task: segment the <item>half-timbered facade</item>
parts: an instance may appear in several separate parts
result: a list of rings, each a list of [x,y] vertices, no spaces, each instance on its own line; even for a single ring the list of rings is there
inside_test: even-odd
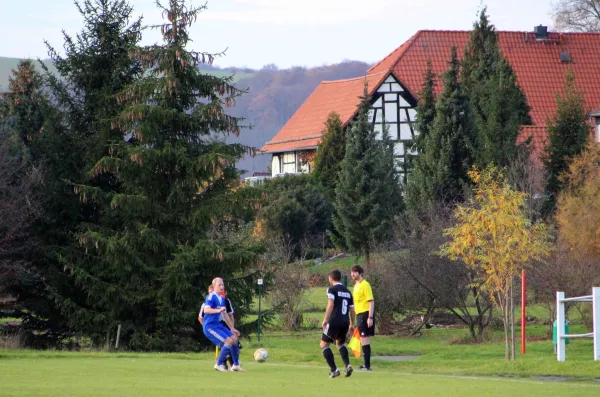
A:
[[[345,129],[355,119],[360,101],[366,83],[372,102],[370,118],[379,137],[386,126],[394,143],[397,162],[405,182],[409,171],[408,156],[418,154],[410,151],[408,143],[418,134],[415,127],[417,96],[421,89],[428,60],[432,62],[433,71],[438,77],[447,69],[451,48],[457,46],[459,54],[468,42],[470,31],[419,31],[406,42],[368,70],[366,75],[355,79],[322,82],[272,140],[266,143],[262,149],[263,153],[272,155],[271,171],[273,176],[311,171],[310,160],[321,141],[325,123],[330,112],[335,111],[340,117]],[[546,120],[554,115],[556,108],[556,95],[563,92],[565,72],[570,66],[575,73],[577,82],[584,95],[586,106],[590,109],[597,108],[600,102],[600,33],[549,33],[538,27],[535,32],[498,32],[498,42],[503,55],[507,58],[516,74],[518,82],[527,97],[531,110],[532,125],[522,127],[519,142],[532,137],[535,152],[538,156],[545,146],[547,133]],[[442,85],[438,80],[435,90],[438,95],[441,91]],[[600,121],[600,111],[596,111],[592,118]]]

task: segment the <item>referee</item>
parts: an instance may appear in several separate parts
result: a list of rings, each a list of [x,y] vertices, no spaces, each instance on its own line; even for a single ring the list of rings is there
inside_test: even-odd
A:
[[[364,269],[360,266],[356,265],[351,268],[351,276],[355,283],[353,293],[354,304],[357,317],[356,323],[360,333],[360,340],[364,357],[364,365],[361,365],[359,369],[362,371],[371,371],[371,366],[370,362],[371,354],[370,338],[375,335],[374,304],[374,298],[370,284],[363,278]]]

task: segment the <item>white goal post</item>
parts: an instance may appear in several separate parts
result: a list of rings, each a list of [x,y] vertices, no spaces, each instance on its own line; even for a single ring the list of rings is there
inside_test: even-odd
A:
[[[556,297],[557,317],[556,337],[557,335],[557,347],[556,352],[558,361],[565,361],[566,357],[566,348],[565,339],[570,338],[593,338],[593,353],[594,361],[600,361],[600,287],[593,287],[592,291],[592,295],[569,298],[565,298],[565,293],[558,291]],[[565,334],[565,303],[570,302],[591,302],[593,307],[592,311],[593,325],[593,332],[584,334]]]

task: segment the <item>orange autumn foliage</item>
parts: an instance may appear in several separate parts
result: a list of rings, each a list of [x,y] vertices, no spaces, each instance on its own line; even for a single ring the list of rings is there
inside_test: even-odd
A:
[[[565,186],[558,199],[556,219],[561,237],[565,239],[573,250],[577,250],[580,254],[600,257],[600,146],[591,139],[583,152],[574,158],[570,164],[567,172],[562,176]]]

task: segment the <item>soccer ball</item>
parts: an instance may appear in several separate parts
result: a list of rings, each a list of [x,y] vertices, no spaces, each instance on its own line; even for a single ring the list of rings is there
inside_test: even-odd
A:
[[[254,353],[254,359],[258,362],[263,363],[261,362],[265,362],[268,357],[268,353],[266,349],[262,348],[258,348]]]

